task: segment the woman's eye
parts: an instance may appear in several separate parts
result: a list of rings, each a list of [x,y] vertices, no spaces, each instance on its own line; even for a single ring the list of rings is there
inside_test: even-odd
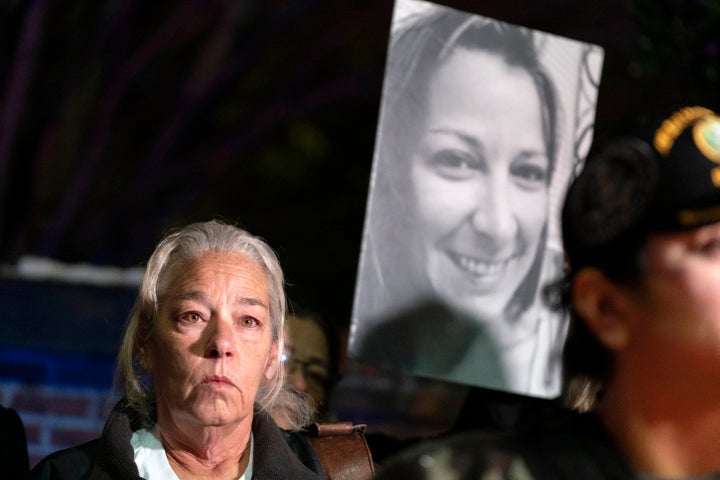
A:
[[[240,325],[247,328],[255,327],[259,323],[256,318],[250,317],[243,317],[240,321]]]
[[[181,318],[179,319],[188,323],[198,323],[202,321],[202,317],[199,313],[195,312],[188,312],[183,314],[178,318]]]
[[[705,242],[700,246],[700,250],[705,254],[709,256],[716,257],[720,257],[720,238],[714,238]]]
[[[468,178],[474,175],[482,169],[482,163],[472,156],[468,155],[467,153],[455,150],[443,150],[432,155],[429,162],[430,166],[441,176],[453,180],[459,180]]]

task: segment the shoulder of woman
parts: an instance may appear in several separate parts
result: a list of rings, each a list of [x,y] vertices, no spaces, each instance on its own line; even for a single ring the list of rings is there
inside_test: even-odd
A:
[[[49,455],[43,459],[31,470],[29,478],[32,480],[50,480],[79,479],[86,478],[91,470],[100,451],[100,440],[97,439],[72,448],[60,450]]]
[[[253,420],[254,458],[254,472],[261,478],[292,478],[296,479],[325,477],[317,455],[308,441],[306,433],[298,432],[284,431],[277,426],[265,410],[256,407]]]

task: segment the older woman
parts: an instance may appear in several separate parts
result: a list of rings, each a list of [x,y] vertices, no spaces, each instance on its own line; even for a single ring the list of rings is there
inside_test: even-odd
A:
[[[149,260],[139,295],[124,335],[118,361],[118,375],[126,395],[110,415],[101,439],[50,455],[33,470],[32,478],[72,479],[87,478],[202,479],[306,479],[325,478],[317,456],[305,437],[296,432],[282,433],[268,414],[281,390],[285,376],[278,358],[283,346],[285,300],[282,271],[275,253],[260,239],[236,227],[213,221],[189,225],[162,240]],[[309,419],[301,413],[292,420],[295,428]],[[302,408],[293,408],[293,412],[308,412]]]
[[[360,359],[408,368],[412,371],[467,383],[544,396],[555,394],[559,379],[556,360],[560,326],[536,307],[538,287],[544,266],[550,183],[554,171],[557,147],[557,100],[552,82],[539,61],[532,32],[444,7],[432,8],[408,20],[393,36],[388,61],[371,202],[368,213],[367,236],[356,301],[356,316],[362,321],[351,349]]]

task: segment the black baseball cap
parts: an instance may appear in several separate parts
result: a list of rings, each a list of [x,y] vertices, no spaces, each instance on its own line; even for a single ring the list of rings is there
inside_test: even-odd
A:
[[[568,190],[562,212],[563,240],[570,267],[575,270],[584,266],[596,266],[605,270],[622,269],[620,262],[628,262],[628,256],[637,250],[650,232],[681,231],[720,221],[720,116],[705,107],[692,106],[683,108],[656,123],[657,127],[649,138],[635,137],[617,138],[592,154]]]

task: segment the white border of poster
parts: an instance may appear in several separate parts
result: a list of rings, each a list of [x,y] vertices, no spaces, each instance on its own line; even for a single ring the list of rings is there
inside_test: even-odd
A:
[[[560,356],[567,320],[545,304],[542,287],[559,278],[563,264],[558,216],[567,183],[581,164],[591,142],[599,80],[604,54],[600,47],[422,1],[398,0],[395,4],[358,273],[348,353],[361,363],[400,368],[422,376],[538,397],[556,397],[560,387]]]

